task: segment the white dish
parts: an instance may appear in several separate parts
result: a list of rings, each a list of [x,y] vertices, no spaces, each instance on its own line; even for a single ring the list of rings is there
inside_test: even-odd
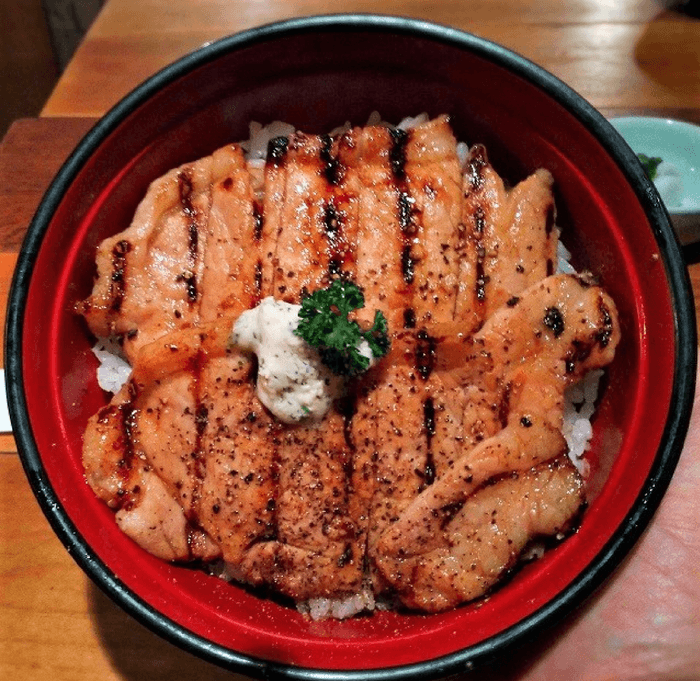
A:
[[[646,117],[621,117],[611,119],[610,122],[622,136],[635,153],[663,159],[664,164],[677,171],[682,187],[675,197],[666,194],[666,207],[682,244],[700,241],[700,127],[686,122],[666,118]],[[659,181],[659,187],[663,199],[665,193]]]

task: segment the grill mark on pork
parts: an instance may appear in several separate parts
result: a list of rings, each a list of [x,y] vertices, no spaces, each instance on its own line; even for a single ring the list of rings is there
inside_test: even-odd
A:
[[[392,142],[389,154],[391,168],[396,186],[397,198],[397,210],[398,222],[403,238],[403,245],[401,255],[401,268],[404,281],[410,285],[414,282],[416,259],[412,251],[412,241],[418,230],[414,203],[406,184],[406,164],[407,160],[406,151],[410,136],[408,132],[396,129],[390,131]]]
[[[484,147],[476,144],[470,151],[464,183],[464,232],[460,289],[467,294],[467,301],[457,303],[457,316],[470,315],[477,326],[512,297],[537,281],[553,274],[558,236],[556,228],[551,174],[539,169],[512,188],[508,188],[490,165]],[[470,314],[469,301],[476,313]]]
[[[119,428],[119,435],[116,442],[119,457],[116,463],[116,473],[120,482],[115,499],[112,505],[115,510],[130,510],[134,502],[134,497],[140,490],[131,486],[129,483],[135,459],[134,432],[136,425],[137,411],[134,405],[136,397],[136,387],[130,382],[127,387],[128,396],[126,400],[116,405],[111,404],[100,410],[97,421],[100,426],[108,427],[111,421]]]
[[[288,137],[279,136],[271,139],[268,144],[268,150],[266,158],[266,164],[278,167],[283,165],[286,160],[289,143]]]
[[[333,140],[331,136],[327,135],[321,135],[321,142],[320,156],[324,164],[323,173],[330,185],[335,186],[340,183],[344,169],[333,149]]]
[[[500,397],[497,408],[498,421],[503,429],[508,425],[508,419],[511,407],[511,399],[512,383],[507,382],[503,388]]]
[[[601,296],[599,300],[598,308],[600,315],[601,322],[598,330],[596,333],[596,339],[601,348],[606,348],[608,345],[614,332],[614,326],[609,306],[606,304]]]
[[[284,196],[280,208],[273,207],[269,231],[276,232],[275,254],[272,263],[272,292],[275,297],[296,304],[305,292],[309,293],[329,284],[329,272],[339,269],[339,260],[344,258],[347,250],[341,224],[342,210],[334,201],[333,190],[324,173],[325,163],[321,157],[322,143],[320,137],[296,133],[289,138],[284,167],[266,175],[266,208],[271,205],[267,198],[268,176],[273,182],[272,191]],[[304,187],[304,192],[299,191],[299,186]]]
[[[179,276],[185,284],[188,300],[193,305],[197,300],[198,296],[196,271],[199,243],[199,227],[197,221],[197,211],[192,203],[193,184],[191,172],[184,169],[178,176],[178,185],[180,200],[183,212],[187,219],[187,235],[189,268]]]
[[[406,149],[409,138],[409,133],[404,130],[391,128],[389,132],[392,140],[392,144],[389,155],[392,173],[397,180],[401,181],[405,179],[406,157]]]
[[[416,348],[415,352],[416,368],[421,378],[426,381],[434,369],[436,360],[436,339],[429,334],[425,329],[420,329],[416,335]]]
[[[485,199],[482,195],[486,183],[485,172],[488,167],[488,161],[485,147],[476,144],[470,151],[469,159],[467,165],[467,172],[469,191],[475,198],[475,205],[468,207],[467,211],[472,210],[465,216],[469,229],[469,238],[471,242],[471,251],[475,254],[474,263],[475,270],[474,283],[474,301],[476,305],[476,315],[482,319],[485,313],[486,289],[490,279],[486,272],[486,258],[487,254],[486,233],[487,219],[485,207]]]
[[[403,326],[404,329],[412,329],[416,327],[416,321],[415,310],[412,308],[407,308],[404,310],[403,317],[404,321]]]
[[[484,185],[484,170],[488,164],[485,147],[482,145],[474,145],[471,150],[467,166],[469,182],[472,190],[478,190]]]
[[[118,313],[121,309],[126,291],[126,271],[127,267],[126,258],[127,254],[131,251],[132,247],[131,243],[126,240],[121,240],[117,242],[112,250],[112,272],[110,280],[110,295],[111,299],[110,310],[114,313]]]
[[[116,502],[113,507],[117,510],[130,510],[133,506],[140,489],[129,484],[136,455],[134,443],[134,433],[136,429],[136,421],[138,417],[138,411],[135,406],[138,391],[136,386],[131,380],[126,387],[127,398],[116,406],[109,405],[101,411],[98,422],[103,425],[107,425],[116,416],[115,422],[119,429],[120,435],[117,441],[119,446],[118,450],[120,455],[117,465],[117,474],[120,480],[120,484],[117,494]]]
[[[263,225],[263,216],[262,207],[259,202],[260,201],[255,200],[252,205],[253,211],[254,226],[254,230],[253,237],[256,242],[260,242],[262,237]]]
[[[476,258],[476,300],[480,303],[484,302],[486,295],[486,288],[489,278],[485,273],[484,262],[485,264],[486,250],[483,241],[485,226],[484,208],[478,204],[473,212],[474,230],[473,237],[475,246]]]
[[[546,210],[545,227],[545,231],[548,236],[553,232],[555,225],[556,218],[555,205],[553,201],[548,204]]]
[[[350,250],[350,248],[344,236],[343,230],[345,217],[344,213],[337,208],[335,200],[332,196],[325,204],[323,218],[329,253],[328,262],[328,279],[331,280],[341,275]]]
[[[404,244],[401,255],[401,264],[404,281],[408,284],[413,284],[415,273],[415,260],[410,249],[412,248],[410,244]]]

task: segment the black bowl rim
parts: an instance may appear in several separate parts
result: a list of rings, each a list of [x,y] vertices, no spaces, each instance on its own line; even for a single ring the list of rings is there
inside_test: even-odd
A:
[[[205,45],[156,73],[127,95],[90,130],[59,171],[42,200],[29,227],[16,266],[8,303],[5,344],[8,403],[21,460],[33,491],[51,526],[79,565],[104,592],[145,626],[182,648],[210,662],[260,678],[342,681],[405,679],[427,679],[471,669],[493,659],[507,647],[518,645],[553,626],[590,596],[609,575],[646,528],[670,482],[687,432],[694,395],[697,346],[692,291],[680,248],[661,200],[629,146],[597,110],[561,80],[510,49],[455,28],[411,18],[376,14],[331,14],[280,21],[250,29]],[[135,595],[111,572],[80,535],[52,489],[34,439],[27,412],[22,369],[23,318],[34,264],[53,214],[69,186],[94,151],[127,115],[136,109],[154,93],[190,71],[234,50],[282,37],[324,30],[382,32],[420,37],[471,52],[504,67],[540,88],[584,124],[594,135],[618,165],[635,192],[649,218],[664,263],[672,298],[676,349],[671,406],[657,456],[642,491],[622,525],[584,572],[561,594],[517,624],[477,644],[439,658],[399,666],[362,670],[326,670],[285,665],[241,654],[207,640],[166,617]]]

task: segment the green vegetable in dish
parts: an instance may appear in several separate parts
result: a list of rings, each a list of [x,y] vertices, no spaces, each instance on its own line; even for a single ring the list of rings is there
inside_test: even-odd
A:
[[[352,282],[336,279],[328,288],[319,290],[302,299],[298,325],[295,334],[317,349],[324,364],[335,374],[350,377],[359,375],[370,367],[370,358],[360,352],[359,347],[362,341],[366,341],[374,358],[378,359],[388,352],[390,345],[386,318],[381,311],[376,310],[373,325],[369,330],[363,330],[357,322],[347,317],[352,311],[364,307],[364,296],[360,288]]]
[[[656,178],[658,166],[661,164],[662,160],[660,157],[650,157],[642,153],[638,153],[638,157],[646,173],[652,181]]]

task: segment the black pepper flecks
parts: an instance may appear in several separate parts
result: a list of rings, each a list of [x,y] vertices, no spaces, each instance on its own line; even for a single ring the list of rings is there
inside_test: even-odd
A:
[[[556,338],[557,338],[564,332],[565,326],[563,315],[557,307],[553,306],[547,308],[543,320],[544,325],[551,330]]]

